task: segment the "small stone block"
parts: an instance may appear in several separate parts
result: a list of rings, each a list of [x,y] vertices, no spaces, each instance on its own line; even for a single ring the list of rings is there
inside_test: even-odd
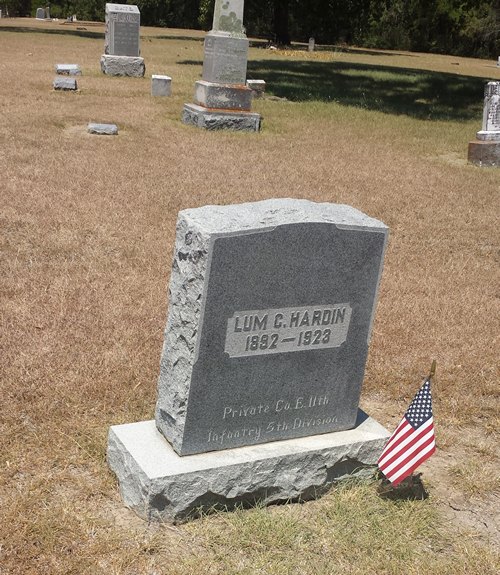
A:
[[[238,110],[251,111],[252,91],[245,85],[223,84],[207,82],[202,80],[195,82],[195,94],[194,98],[196,103],[204,107],[208,108],[230,110]]]
[[[476,136],[477,140],[486,141],[500,141],[500,131],[491,131],[481,130],[476,133]]]
[[[247,80],[246,85],[247,83],[247,87],[251,89],[254,97],[261,97],[265,93],[266,87],[266,82],[263,80]]]
[[[478,140],[469,142],[468,151],[468,162],[476,165],[480,167],[500,167],[500,141],[481,141]]]
[[[55,90],[72,91],[77,90],[77,82],[75,78],[56,77],[53,82],[53,87]]]
[[[55,66],[56,74],[61,75],[80,75],[82,74],[80,66],[76,64],[58,64]]]
[[[164,75],[152,75],[151,84],[151,96],[171,96],[171,77]]]
[[[87,129],[88,133],[100,135],[118,135],[118,127],[114,124],[89,123]]]
[[[256,132],[260,131],[261,123],[261,116],[256,113],[243,111],[233,112],[221,110],[211,110],[195,104],[185,104],[183,109],[182,122],[186,124],[194,125],[201,128],[209,130],[218,130],[225,129],[237,131]]]
[[[104,54],[101,57],[100,63],[102,72],[107,75],[116,76],[143,77],[145,73],[145,68],[144,59],[140,57],[135,57],[111,55]]]
[[[122,497],[126,505],[146,521],[183,521],[215,508],[229,509],[242,504],[269,503],[313,499],[325,493],[335,482],[355,476],[369,476],[389,436],[387,430],[360,410],[355,427],[348,431],[318,435],[183,457],[179,456],[157,429],[154,420],[111,426],[108,438],[107,461],[118,480]]]

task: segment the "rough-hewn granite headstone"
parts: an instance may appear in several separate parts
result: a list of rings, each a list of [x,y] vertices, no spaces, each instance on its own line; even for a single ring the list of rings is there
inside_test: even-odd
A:
[[[156,418],[157,426],[180,455],[204,452],[348,429],[355,424],[387,233],[386,225],[348,206],[316,203],[303,200],[270,200],[256,203],[227,206],[209,206],[180,212],[170,288],[169,313],[161,362]]]

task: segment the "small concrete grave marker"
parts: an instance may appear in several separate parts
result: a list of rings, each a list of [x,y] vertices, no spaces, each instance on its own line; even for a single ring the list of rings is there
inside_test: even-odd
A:
[[[80,66],[77,64],[58,64],[55,66],[56,74],[61,75],[80,75],[82,74]]]
[[[384,224],[348,206],[286,199],[227,206],[210,206],[180,211],[170,286],[169,311],[160,368],[156,421],[115,426],[110,429],[107,460],[118,477],[125,502],[145,519],[181,519],[217,504],[230,506],[258,499],[268,502],[314,496],[341,476],[375,463],[388,435],[385,429],[358,409],[359,400],[388,230]]]
[[[263,80],[252,80],[248,79],[246,83],[248,87],[252,90],[253,94],[253,98],[254,97],[258,98],[263,96],[265,92],[266,86],[266,82]]]
[[[192,124],[209,130],[226,129],[245,131],[260,131],[261,115],[251,112],[251,101],[252,91],[246,84],[246,75],[249,43],[243,25],[243,0],[216,0],[215,4],[212,30],[205,36],[202,80],[195,82],[194,104],[184,104],[182,121],[187,124]]]
[[[106,74],[116,76],[128,76],[143,77],[145,72],[144,60],[140,56],[140,11],[136,5],[130,5],[107,3],[105,10],[105,52],[101,57],[101,69]]]
[[[40,7],[36,9],[36,19],[40,20],[44,20],[45,18],[45,9]]]
[[[91,134],[104,135],[118,135],[118,128],[115,124],[95,123],[89,123],[87,127],[87,132]]]
[[[59,77],[59,76],[54,79],[53,83],[53,87],[55,90],[72,91],[77,90],[77,82],[75,78],[67,77]]]
[[[468,161],[482,167],[500,167],[500,82],[488,82],[485,87],[482,129],[476,133],[476,141],[469,142],[468,155]]]
[[[308,50],[309,52],[313,52],[315,48],[315,39],[314,37],[310,37],[308,43]]]
[[[155,96],[165,97],[171,95],[171,77],[164,75],[152,75],[151,88],[151,95],[157,97]]]

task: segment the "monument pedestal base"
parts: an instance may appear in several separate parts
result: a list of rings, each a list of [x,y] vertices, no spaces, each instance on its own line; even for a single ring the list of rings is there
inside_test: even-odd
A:
[[[483,167],[500,167],[500,141],[478,140],[469,142],[468,150],[468,162]]]
[[[355,428],[351,430],[180,457],[157,429],[154,420],[110,427],[107,456],[109,465],[118,478],[122,497],[126,505],[147,521],[183,521],[215,508],[228,509],[243,505],[313,499],[323,494],[334,482],[354,476],[372,475],[370,467],[375,464],[389,436],[388,431],[360,410]]]
[[[102,72],[108,75],[115,76],[120,76],[143,77],[145,73],[145,68],[144,59],[140,57],[120,56],[103,54],[101,57],[100,63]]]
[[[217,130],[224,129],[238,131],[252,131],[256,132],[260,131],[261,117],[258,113],[242,111],[233,111],[210,108],[205,108],[196,104],[185,104],[183,109],[182,118],[182,122],[186,124],[191,124],[209,130]]]

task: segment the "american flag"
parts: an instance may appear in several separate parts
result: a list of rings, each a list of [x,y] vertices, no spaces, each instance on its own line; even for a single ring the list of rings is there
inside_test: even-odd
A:
[[[425,381],[405,413],[403,418],[386,445],[378,461],[378,467],[394,487],[412,473],[415,469],[435,452],[435,439],[433,423],[431,391],[430,389],[431,375]]]

